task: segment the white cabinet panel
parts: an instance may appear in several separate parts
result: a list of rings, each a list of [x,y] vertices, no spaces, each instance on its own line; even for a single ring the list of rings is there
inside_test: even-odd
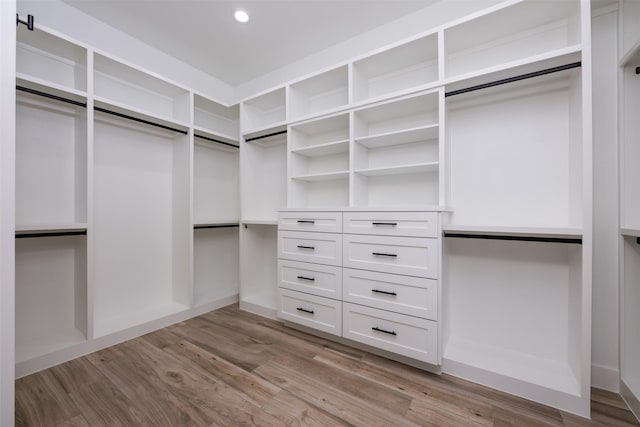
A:
[[[278,232],[278,258],[340,266],[342,261],[342,235],[330,233],[316,233],[285,231]]]
[[[336,299],[341,299],[342,295],[342,270],[340,267],[286,260],[278,260],[278,283],[280,287],[324,297]]]
[[[438,320],[437,304],[438,290],[438,284],[437,280],[350,269],[344,268],[343,273],[343,300],[354,303],[433,320]]]
[[[342,302],[330,299],[315,296],[284,289],[280,289],[278,317],[284,320],[296,323],[332,334],[340,336],[342,329],[342,314],[341,310]]]
[[[437,237],[438,231],[438,222],[437,213],[433,212],[348,212],[344,214],[343,223],[343,229],[345,233],[356,234],[369,234],[395,236],[420,237]]]
[[[343,307],[343,336],[346,338],[429,363],[437,364],[437,323],[432,321],[385,311],[373,308],[356,305],[344,302]]]
[[[437,239],[358,235],[344,235],[345,241],[343,263],[345,267],[422,277],[438,278],[438,243]]]
[[[338,233],[342,232],[342,212],[279,212],[278,228],[282,230],[323,232]]]

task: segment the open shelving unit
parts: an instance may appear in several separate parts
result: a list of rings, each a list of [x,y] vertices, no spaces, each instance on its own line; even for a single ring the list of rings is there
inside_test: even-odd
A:
[[[244,224],[240,234],[240,244],[242,255],[240,262],[240,281],[242,285],[240,289],[240,308],[247,311],[272,318],[276,318],[277,306],[277,221],[272,224]]]
[[[349,89],[348,66],[345,65],[329,71],[325,72],[290,85],[289,88],[289,114],[288,121],[293,122],[307,116],[328,113],[336,109],[343,108],[349,104]]]
[[[422,86],[437,82],[439,78],[438,55],[438,33],[424,36],[412,41],[403,43],[353,62],[353,103],[360,103],[369,102],[392,94],[396,95],[405,91],[414,91]]]
[[[353,125],[354,205],[366,207],[385,206],[413,206],[438,205],[440,201],[440,189],[441,131],[439,110],[441,104],[442,92],[438,90],[382,103],[356,110],[353,114]]]
[[[581,41],[581,5],[580,1],[552,2],[526,1],[511,2],[506,7],[502,4],[486,10],[477,15],[472,16],[445,29],[444,38],[445,78],[466,77],[474,74],[510,68],[523,62],[533,62],[538,59],[580,49]]]

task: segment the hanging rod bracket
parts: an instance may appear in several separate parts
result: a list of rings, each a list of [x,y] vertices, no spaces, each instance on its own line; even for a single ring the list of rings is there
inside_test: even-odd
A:
[[[638,74],[636,75],[640,74],[640,66],[639,66],[635,68],[635,74]]]
[[[636,242],[639,246],[640,244],[640,237],[637,237],[636,240]]]
[[[33,31],[34,29],[34,16],[30,14],[27,15],[27,21],[23,20],[20,19],[19,14],[16,13],[17,23],[18,26],[21,23],[27,26],[28,30]]]

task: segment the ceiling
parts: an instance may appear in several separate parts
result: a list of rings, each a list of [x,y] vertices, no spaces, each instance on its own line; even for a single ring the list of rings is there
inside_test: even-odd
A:
[[[237,86],[350,38],[431,5],[441,0],[62,0],[66,3],[93,17],[215,77],[232,86]],[[250,22],[242,24],[233,19],[233,14],[238,8],[249,12]]]

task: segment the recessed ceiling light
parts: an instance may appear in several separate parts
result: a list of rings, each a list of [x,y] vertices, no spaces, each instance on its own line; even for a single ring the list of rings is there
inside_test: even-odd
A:
[[[234,15],[235,19],[239,22],[244,23],[248,21],[249,20],[249,16],[246,11],[241,10],[237,10]]]

